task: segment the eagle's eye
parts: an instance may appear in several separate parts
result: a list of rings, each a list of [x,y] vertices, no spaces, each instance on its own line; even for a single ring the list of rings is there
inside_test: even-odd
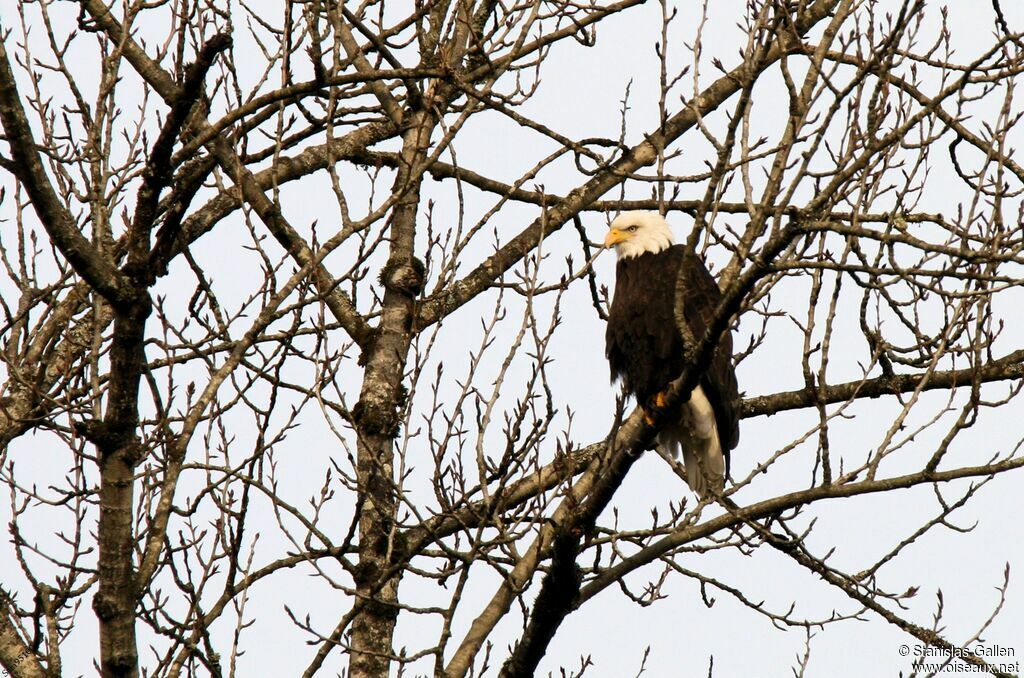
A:
[[[638,227],[637,225],[632,225],[627,228],[627,229],[629,232],[633,232],[637,231]]]

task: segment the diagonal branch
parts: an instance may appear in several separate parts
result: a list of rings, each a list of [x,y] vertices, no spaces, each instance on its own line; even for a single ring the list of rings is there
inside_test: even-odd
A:
[[[123,307],[134,299],[134,289],[127,277],[120,271],[87,240],[53,188],[40,159],[35,140],[25,112],[4,41],[0,38],[0,118],[13,161],[10,168],[24,186],[33,206],[49,236],[76,271],[94,289],[115,307]],[[0,23],[0,34],[7,32]]]
[[[240,186],[243,196],[251,205],[277,240],[301,266],[305,266],[315,259],[312,250],[286,220],[224,137],[218,136],[211,139],[210,146],[222,167]],[[141,46],[123,32],[123,26],[100,0],[83,0],[83,6],[97,24],[115,44],[119,45],[125,57],[135,69],[157,92],[166,102],[175,102],[181,95],[180,89],[169,74],[148,56]],[[357,343],[364,349],[373,338],[373,330],[342,290],[323,264],[319,264],[311,271],[311,277],[329,309]],[[198,133],[211,126],[204,116],[194,116],[192,125]]]
[[[591,580],[581,589],[579,604],[584,603],[602,590],[619,581],[628,574],[684,545],[717,533],[797,507],[826,499],[852,497],[968,478],[987,477],[1024,468],[1024,457],[1017,457],[979,466],[960,467],[942,471],[923,471],[882,479],[866,480],[841,484],[821,485],[767,499],[712,518],[696,525],[686,525],[603,571]]]
[[[47,678],[50,674],[41,664],[39,656],[24,640],[19,633],[14,618],[14,612],[5,592],[0,591],[0,664],[4,669],[3,675],[11,675],[17,678]]]
[[[942,637],[939,633],[908,621],[884,607],[872,596],[861,591],[854,582],[809,553],[804,543],[793,535],[780,535],[759,523],[751,523],[772,547],[790,557],[805,568],[817,574],[830,584],[838,588],[851,598],[877,614],[890,623],[916,638],[930,647],[941,648],[951,657],[955,656],[966,663],[979,668],[982,672],[1005,678],[1015,678],[1010,674],[1000,671],[986,662],[977,653],[966,651]]]
[[[742,87],[790,51],[801,48],[786,36],[773,41],[762,59],[746,62],[717,79],[683,109],[665,121],[658,129],[646,135],[644,141],[626,151],[623,156],[567,195],[564,201],[548,210],[462,279],[422,302],[416,325],[419,330],[439,321],[486,289],[499,277],[511,268],[543,240],[560,229],[577,214],[641,168],[656,162],[660,148],[665,148],[739,91]],[[796,23],[801,36],[830,14],[838,0],[819,0],[808,7]]]
[[[340,42],[357,72],[364,75],[375,71],[374,67],[370,64],[351,31],[349,27],[349,23],[363,29],[364,35],[368,34],[372,36],[371,32],[363,28],[361,23],[356,16],[346,9],[343,2],[340,6],[340,12],[329,10],[333,26]],[[396,99],[383,81],[371,78],[368,82],[369,87],[380,103],[382,108],[395,126],[401,127],[404,119],[404,113],[401,105]],[[385,45],[381,44],[377,48],[384,54],[390,54]],[[415,89],[410,89],[411,97]],[[393,66],[400,67],[400,63]]]
[[[225,34],[218,34],[205,43],[200,50],[195,62],[189,67],[179,94],[175,100],[158,136],[142,176],[142,186],[139,192],[134,216],[127,235],[128,260],[126,269],[133,278],[142,280],[149,286],[156,280],[156,271],[152,265],[153,253],[150,248],[150,237],[157,215],[160,194],[170,183],[173,170],[171,159],[173,147],[183,128],[193,107],[203,97],[203,84],[207,73],[218,55],[230,46],[231,38]],[[175,237],[174,233],[165,228],[158,240]],[[174,231],[180,225],[180,221],[172,221],[168,224]],[[177,197],[190,199],[195,195],[194,191],[190,194]]]

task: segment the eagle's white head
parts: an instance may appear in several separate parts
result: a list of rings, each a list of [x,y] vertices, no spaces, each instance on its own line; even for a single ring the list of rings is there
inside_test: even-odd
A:
[[[625,211],[613,221],[604,241],[605,248],[615,247],[619,259],[632,258],[648,252],[657,253],[669,248],[674,242],[670,228],[664,218],[657,211]]]

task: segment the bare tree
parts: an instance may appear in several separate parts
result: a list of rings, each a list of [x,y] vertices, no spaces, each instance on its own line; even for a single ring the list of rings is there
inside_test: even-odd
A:
[[[1021,218],[1024,171],[1010,152],[1020,108],[1014,97],[1024,44],[995,0],[986,44],[967,60],[954,49],[959,29],[930,3],[857,0],[750,0],[727,18],[742,37],[739,54],[704,33],[722,4],[659,5],[660,25],[626,45],[606,45],[601,37],[640,10],[641,3],[287,0],[268,11],[260,2],[18,2],[0,17],[3,312],[2,462],[10,540],[0,588],[0,664],[15,677],[80,674],[94,661],[103,676],[254,675],[265,640],[278,633],[293,674],[533,676],[565,619],[601,593],[649,606],[676,579],[696,581],[705,602],[717,591],[780,626],[807,629],[807,650],[793,671],[803,676],[813,657],[810,637],[850,619],[892,624],[920,644],[1004,676],[1014,669],[972,652],[1002,606],[994,605],[974,636],[948,635],[939,611],[923,620],[904,605],[915,589],[892,589],[882,576],[930,531],[960,527],[952,518],[991,480],[1024,464],[1017,441],[978,447],[973,432],[1014,403],[1024,376],[1017,319],[1024,260]],[[619,520],[617,492],[658,431],[608,387],[604,410],[580,413],[579,394],[552,366],[575,350],[605,380],[600,338],[610,280],[592,266],[597,238],[621,209],[656,209],[689,230],[685,241],[715,268],[725,301],[670,392],[670,404],[687,399],[723,331],[736,330],[744,418],[803,410],[783,427],[780,446],[743,436],[724,495],[699,502],[673,477],[675,496],[629,500],[670,506],[641,521]],[[931,514],[857,563],[833,558],[814,527],[829,499],[855,497],[867,504],[916,486],[933,490]],[[559,92],[604,48],[627,60],[653,46],[658,72],[654,107],[624,88],[617,122],[592,138],[557,120],[553,107],[581,116],[589,104]],[[847,605],[822,619],[762,603],[707,564],[772,550],[840,593]],[[850,424],[870,417],[870,432],[851,445]],[[495,160],[494,147],[519,150]]]

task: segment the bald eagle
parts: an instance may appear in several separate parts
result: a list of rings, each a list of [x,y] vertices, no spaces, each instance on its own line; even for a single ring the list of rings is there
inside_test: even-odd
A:
[[[700,341],[712,320],[722,293],[699,257],[684,245],[673,244],[672,233],[664,218],[655,212],[628,211],[615,218],[604,240],[605,248],[615,247],[618,258],[615,289],[606,330],[606,352],[613,382],[620,378],[625,389],[646,412],[663,409],[665,390],[683,371],[685,339],[676,322],[677,278],[680,285],[681,318],[685,321],[691,341]],[[658,435],[658,447],[677,458],[681,450],[690,488],[702,498],[721,491],[728,471],[728,452],[738,444],[739,393],[732,362],[732,336],[728,330],[721,336],[709,366],[678,414],[672,414]]]

